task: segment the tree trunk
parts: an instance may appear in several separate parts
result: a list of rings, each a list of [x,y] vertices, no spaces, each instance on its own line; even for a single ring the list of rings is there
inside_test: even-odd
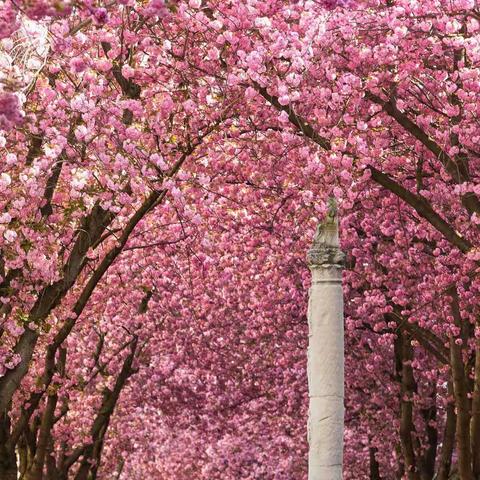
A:
[[[11,424],[10,423],[10,419],[7,413],[4,413],[0,418],[0,480],[17,480],[17,465],[15,451],[8,446],[7,442],[9,437]]]
[[[438,432],[436,426],[432,425],[432,422],[435,423],[437,418],[436,395],[436,388],[434,388],[432,394],[432,400],[433,404],[428,408],[420,410],[426,426],[426,432],[428,441],[428,445],[421,459],[421,480],[432,480],[435,473],[435,465],[437,453],[438,439]]]
[[[470,419],[465,374],[461,346],[457,344],[454,338],[450,338],[451,363],[455,401],[457,411],[456,434],[456,441],[457,449],[459,474],[460,480],[474,480],[472,469],[470,445]]]
[[[3,480],[17,480],[17,470],[15,462],[15,457],[7,459],[2,458],[0,461],[0,478]]]
[[[53,426],[54,416],[56,406],[58,397],[56,393],[52,393],[48,397],[46,406],[43,415],[38,438],[36,451],[31,468],[27,473],[24,480],[42,480],[44,467],[51,430]]]
[[[379,465],[379,464],[376,458],[377,448],[373,447],[369,447],[370,472],[369,479],[370,480],[381,480]]]
[[[451,308],[456,327],[461,328],[462,338],[450,337],[450,360],[453,382],[455,402],[457,413],[456,438],[458,461],[458,468],[460,480],[473,480],[472,460],[470,434],[470,401],[467,395],[472,392],[468,387],[468,380],[465,365],[463,359],[463,349],[467,339],[466,325],[461,316],[458,294],[456,287],[451,287],[448,292],[452,297]]]
[[[411,363],[413,359],[413,350],[409,336],[399,328],[397,334],[397,340],[395,343],[397,371],[400,373],[401,386],[400,391],[400,437],[402,450],[406,473],[409,480],[421,480],[417,466],[414,445],[414,437],[415,431],[413,417],[413,398],[416,388],[415,380],[413,374]]]
[[[443,437],[441,456],[439,462],[439,466],[437,476],[437,480],[448,480],[450,477],[451,464],[455,441],[456,425],[456,421],[455,405],[453,402],[449,402],[446,411],[446,420]],[[448,395],[450,398],[453,394],[453,387],[452,382],[449,382],[448,387]]]
[[[472,402],[472,415],[470,432],[471,430],[471,449],[473,457],[473,473],[475,479],[480,479],[480,338],[476,340],[475,360],[474,385],[474,390]]]

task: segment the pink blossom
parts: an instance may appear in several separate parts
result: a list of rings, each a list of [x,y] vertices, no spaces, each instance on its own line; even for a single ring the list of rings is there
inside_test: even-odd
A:
[[[71,59],[69,63],[70,67],[74,72],[78,73],[83,72],[86,68],[87,66],[85,60],[81,57],[75,57]]]
[[[0,7],[0,39],[9,38],[19,27],[19,23],[17,17],[17,11],[14,7],[11,1],[6,0]]]
[[[135,70],[131,67],[128,65],[123,65],[122,68],[122,74],[125,78],[129,79],[134,77],[135,73]]]
[[[22,116],[19,109],[20,107],[18,98],[15,94],[8,92],[0,92],[0,129],[4,130],[8,130],[12,128],[12,127],[21,123],[23,117]]]
[[[1,174],[0,175],[0,190],[4,190],[11,185],[12,181],[10,176],[8,173],[4,172]]]
[[[107,72],[111,70],[113,65],[111,61],[106,59],[102,59],[95,62],[95,64],[96,68],[101,72]]]
[[[16,232],[8,229],[4,231],[3,236],[6,241],[6,242],[10,243],[14,242],[17,238],[18,236]]]
[[[11,215],[7,212],[5,212],[0,214],[0,224],[9,224],[12,219]]]

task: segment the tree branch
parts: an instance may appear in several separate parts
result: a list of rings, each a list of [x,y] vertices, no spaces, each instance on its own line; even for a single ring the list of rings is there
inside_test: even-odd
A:
[[[372,173],[373,180],[380,184],[385,188],[398,196],[416,210],[419,215],[427,221],[455,246],[465,253],[473,246],[460,235],[444,220],[438,215],[423,197],[414,195],[387,175],[386,175],[371,165],[367,167]],[[266,88],[254,83],[255,89],[273,106],[278,110],[286,112],[291,123],[295,126],[307,137],[317,144],[326,151],[332,151],[331,142],[323,136],[319,135],[309,123],[302,117],[296,113],[290,105],[286,106],[281,105],[277,97],[269,94]],[[431,145],[432,148],[436,149],[435,145]],[[443,155],[440,151],[439,154]]]
[[[113,213],[103,209],[97,203],[88,216],[84,218],[75,243],[63,270],[63,278],[43,288],[29,314],[29,321],[37,325],[46,319],[50,313],[59,303],[75,282],[85,264],[85,256],[91,246],[97,240],[114,217]],[[39,331],[31,328],[27,325],[24,332],[20,337],[15,347],[15,353],[20,354],[21,360],[15,368],[8,371],[0,381],[0,411],[7,409],[13,395],[28,370],[30,360],[39,336]]]
[[[435,212],[427,200],[422,196],[411,192],[395,181],[388,175],[382,172],[370,165],[368,167],[374,180],[385,188],[393,193],[414,208],[418,215],[425,219],[451,243],[464,253],[468,252],[472,248],[472,244],[466,239],[455,231],[440,215]]]
[[[404,113],[397,108],[395,101],[391,98],[387,101],[370,92],[366,91],[365,97],[378,105],[380,105],[385,112],[407,131],[423,144],[441,162],[452,179],[456,184],[460,184],[469,181],[470,177],[468,170],[468,165],[465,157],[458,156],[454,159],[449,155],[423,130]],[[480,201],[474,193],[470,192],[461,196],[462,203],[470,214],[476,213],[480,213]]]

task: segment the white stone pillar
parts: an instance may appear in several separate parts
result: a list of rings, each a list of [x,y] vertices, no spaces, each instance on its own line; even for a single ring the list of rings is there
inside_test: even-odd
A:
[[[307,255],[307,261],[312,274],[312,285],[310,291],[308,311],[309,331],[308,362],[309,408],[308,430],[309,452],[309,469],[308,480],[341,480],[343,463],[344,397],[344,329],[342,275],[344,256],[339,247],[337,210],[335,202],[332,198],[327,216],[318,228],[312,246]]]

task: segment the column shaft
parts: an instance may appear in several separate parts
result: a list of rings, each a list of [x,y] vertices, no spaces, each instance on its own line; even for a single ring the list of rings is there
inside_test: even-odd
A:
[[[312,284],[310,295],[308,316],[309,320],[308,375],[310,404],[309,413],[309,480],[342,480],[344,408],[344,342],[343,319],[343,295],[341,283],[341,269],[334,267],[326,268],[322,266],[312,269]]]

